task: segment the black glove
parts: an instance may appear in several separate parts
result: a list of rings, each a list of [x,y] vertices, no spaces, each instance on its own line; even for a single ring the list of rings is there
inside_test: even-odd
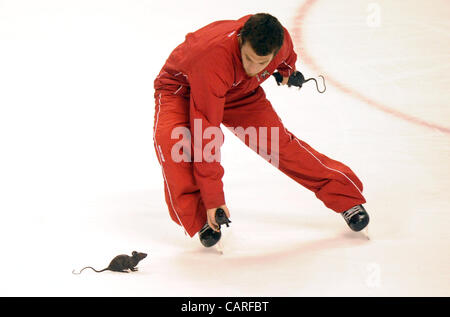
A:
[[[278,86],[280,86],[281,83],[283,79],[283,76],[278,72],[276,72],[272,74],[274,76]]]

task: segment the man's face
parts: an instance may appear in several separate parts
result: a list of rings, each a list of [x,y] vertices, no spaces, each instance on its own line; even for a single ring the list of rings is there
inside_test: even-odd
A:
[[[252,77],[256,75],[264,69],[271,61],[273,57],[273,52],[269,55],[265,56],[260,56],[255,53],[251,46],[249,42],[244,43],[246,44],[241,45],[241,54],[243,66],[248,76]],[[239,38],[240,44],[241,42]]]

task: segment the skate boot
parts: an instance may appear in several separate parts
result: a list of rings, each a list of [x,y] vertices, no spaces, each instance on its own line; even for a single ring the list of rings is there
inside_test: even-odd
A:
[[[203,227],[199,232],[200,243],[201,242],[203,246],[208,247],[214,246],[220,240],[221,236],[221,231],[217,232],[215,231],[206,223]]]
[[[354,231],[358,232],[362,230],[368,225],[369,221],[369,216],[367,212],[363,206],[361,205],[357,205],[342,213],[342,215],[345,220],[350,228]]]

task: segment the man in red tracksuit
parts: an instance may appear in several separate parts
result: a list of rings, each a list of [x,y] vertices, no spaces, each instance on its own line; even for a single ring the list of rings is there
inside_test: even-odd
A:
[[[341,213],[352,230],[359,231],[368,224],[369,218],[362,204],[366,202],[362,194],[362,183],[349,167],[318,152],[287,130],[266,97],[263,89],[260,85],[276,71],[277,83],[299,86],[295,63],[297,58],[290,35],[274,16],[261,13],[242,17],[237,20],[216,21],[192,33],[188,33],[184,42],[173,50],[154,82],[155,91],[154,146],[163,173],[165,196],[171,218],[192,237],[200,230],[200,239],[205,246],[212,245],[220,239],[220,229],[215,220],[216,209],[222,208],[228,218],[231,214],[226,206],[222,180],[224,170],[218,159],[193,159],[193,153],[206,153],[211,136],[205,138],[205,132],[218,131],[219,144],[212,153],[214,157],[220,156],[220,145],[223,140],[220,124],[232,129],[239,127],[257,132],[260,141],[257,145],[242,137],[244,142],[259,154],[268,152],[269,147],[276,156],[276,167],[292,179],[310,190],[329,208],[336,212]],[[182,160],[175,158],[179,153],[180,138],[179,129],[190,132],[189,136],[183,139],[186,159]],[[202,240],[202,236],[214,236],[215,240],[207,245]]]

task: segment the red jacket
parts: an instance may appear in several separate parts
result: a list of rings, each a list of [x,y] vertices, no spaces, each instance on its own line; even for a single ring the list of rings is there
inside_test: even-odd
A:
[[[226,104],[239,99],[254,90],[277,69],[286,78],[295,70],[295,63],[297,58],[290,35],[284,28],[284,42],[280,50],[265,69],[254,77],[250,77],[246,74],[242,65],[241,54],[238,41],[238,35],[240,30],[251,15],[247,15],[237,20],[216,21],[194,32],[187,34],[184,42],[174,49],[154,82],[155,91],[165,91],[190,98],[190,123],[193,128],[194,119],[202,119],[202,136],[205,129],[212,126],[220,128]],[[199,188],[205,207],[209,209],[225,204],[222,179],[224,172],[220,162],[193,162],[195,179]],[[202,140],[201,151],[210,140]],[[194,136],[191,130],[193,140]]]

